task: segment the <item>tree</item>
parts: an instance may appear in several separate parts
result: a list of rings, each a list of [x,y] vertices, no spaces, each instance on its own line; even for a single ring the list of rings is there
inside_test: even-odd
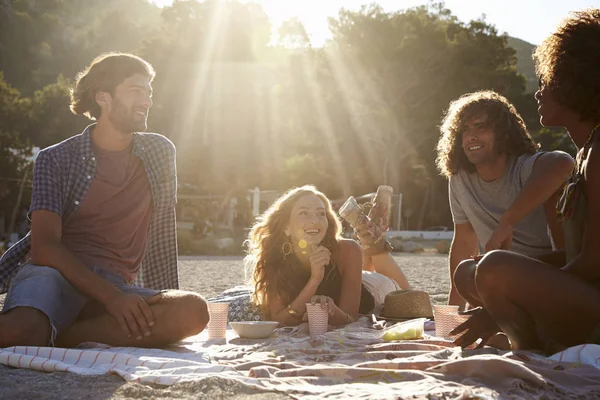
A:
[[[0,123],[3,141],[26,152],[28,140],[39,147],[55,143],[81,130],[90,121],[71,115],[68,108],[71,79],[102,51],[123,51],[137,53],[151,62],[156,70],[154,105],[150,113],[149,130],[166,134],[177,146],[180,184],[208,193],[230,195],[254,186],[280,190],[311,182],[334,198],[374,191],[379,184],[389,184],[404,195],[405,206],[413,210],[410,227],[451,224],[445,180],[438,176],[434,162],[440,120],[450,101],[465,93],[483,89],[495,89],[514,103],[543,149],[569,148],[569,143],[559,131],[540,130],[535,101],[525,90],[526,80],[517,70],[518,56],[523,57],[522,46],[517,54],[508,39],[484,20],[461,22],[442,4],[434,3],[397,12],[386,12],[379,6],[366,6],[357,11],[342,10],[329,21],[332,38],[324,48],[314,48],[301,22],[296,19],[283,22],[272,37],[272,25],[259,4],[234,1],[177,1],[162,10],[145,0],[51,0],[43,1],[15,0],[0,2],[0,68],[6,80],[0,86]],[[11,176],[18,177],[21,170],[14,152],[1,154],[12,167]]]
[[[24,134],[31,142],[42,148],[61,141],[69,137],[82,131],[85,126],[91,122],[86,118],[82,116],[76,116],[71,112],[69,107],[70,101],[70,89],[72,82],[59,75],[57,82],[46,85],[41,89],[34,92],[31,98],[30,109],[28,114],[30,119],[28,128]]]
[[[73,77],[95,57],[101,53],[109,51],[135,52],[143,40],[154,32],[159,21],[160,11],[156,6],[144,0],[105,0],[100,2],[93,0],[46,0],[42,1],[14,0],[3,6],[0,12],[0,70],[4,71],[5,79],[24,94],[29,95],[42,87],[55,81],[59,75]]]
[[[21,98],[19,91],[9,85],[4,81],[2,72],[0,72],[0,216],[8,217],[4,221],[5,225],[9,222],[15,208],[22,182],[31,168],[31,163],[28,158],[31,154],[31,147],[28,142],[22,139],[18,129],[25,128],[28,103],[25,99]],[[1,232],[8,226],[3,226],[0,230]],[[25,198],[29,192],[28,188]]]
[[[356,153],[364,155],[356,164],[370,167],[370,181],[390,184],[398,191],[419,190],[414,199],[406,198],[409,207],[420,210],[424,220],[417,225],[440,223],[427,217],[424,208],[449,210],[446,196],[440,196],[427,204],[423,200],[432,189],[436,193],[444,193],[446,183],[436,176],[434,148],[439,136],[437,125],[450,101],[465,93],[483,89],[493,89],[513,100],[522,100],[525,87],[524,79],[515,69],[515,51],[507,45],[507,37],[498,35],[496,29],[482,21],[460,22],[441,4],[432,4],[398,12],[387,13],[377,6],[364,7],[359,11],[341,10],[338,17],[330,20],[333,39],[328,49],[332,79],[337,79],[334,102],[344,106],[352,122],[349,132],[354,142],[363,144],[366,150]],[[424,166],[419,174],[414,175],[414,166]]]

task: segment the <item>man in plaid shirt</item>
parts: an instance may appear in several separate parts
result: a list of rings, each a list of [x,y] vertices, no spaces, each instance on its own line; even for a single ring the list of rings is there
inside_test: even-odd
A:
[[[71,97],[71,111],[97,121],[79,134],[41,151],[35,161],[31,209],[31,232],[0,257],[0,293],[8,292],[0,320],[0,348],[18,345],[45,346],[49,344],[71,347],[87,341],[105,343],[116,346],[160,347],[198,333],[204,329],[209,319],[206,303],[199,294],[170,290],[178,287],[176,227],[175,215],[176,187],[175,148],[166,137],[146,132],[148,112],[152,104],[152,83],[155,73],[151,65],[139,57],[128,54],[111,53],[99,56],[79,75]]]

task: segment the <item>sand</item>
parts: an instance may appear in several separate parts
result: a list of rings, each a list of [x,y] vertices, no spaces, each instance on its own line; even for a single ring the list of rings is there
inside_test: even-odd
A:
[[[0,366],[0,399],[80,399],[84,397],[88,400],[103,399],[138,399],[142,398],[165,399],[259,399],[289,399],[285,394],[261,392],[248,388],[239,383],[219,378],[210,378],[199,382],[179,384],[168,387],[141,385],[134,383],[128,383],[116,376],[101,376],[85,377],[70,373],[45,373],[22,369],[16,369]],[[182,257],[180,267],[182,289],[198,292],[208,298],[214,296],[231,287],[243,284],[245,280],[241,257]],[[449,287],[447,264],[447,256],[433,253],[415,254],[395,253],[394,258],[403,269],[413,288],[428,291],[434,304],[446,302]]]

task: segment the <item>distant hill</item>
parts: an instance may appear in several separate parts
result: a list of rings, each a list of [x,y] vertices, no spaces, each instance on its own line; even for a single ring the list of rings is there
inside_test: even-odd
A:
[[[526,86],[526,91],[532,93],[536,91],[538,86],[538,81],[536,76],[534,63],[532,58],[532,54],[536,46],[520,39],[512,37],[508,37],[508,45],[516,50],[517,63],[516,67],[518,72],[524,75],[527,81]]]

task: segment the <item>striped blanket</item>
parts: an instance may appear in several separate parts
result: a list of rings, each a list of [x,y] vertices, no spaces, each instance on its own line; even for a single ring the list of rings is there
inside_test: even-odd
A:
[[[226,342],[208,341],[204,333],[166,349],[114,348],[90,342],[77,349],[37,347],[15,347],[0,349],[0,363],[17,368],[27,368],[42,371],[60,371],[85,375],[116,374],[128,381],[169,385],[217,376],[237,381],[256,389],[282,392],[298,398],[358,399],[393,398],[506,398],[525,399],[600,398],[600,345],[577,346],[549,358],[526,352],[502,352],[489,348],[467,351],[454,347],[448,341],[428,335],[420,340],[393,342],[383,342],[381,331],[370,330],[368,320],[363,320],[315,338],[308,337],[306,325],[280,329],[270,339],[256,340],[240,339],[230,330]]]

